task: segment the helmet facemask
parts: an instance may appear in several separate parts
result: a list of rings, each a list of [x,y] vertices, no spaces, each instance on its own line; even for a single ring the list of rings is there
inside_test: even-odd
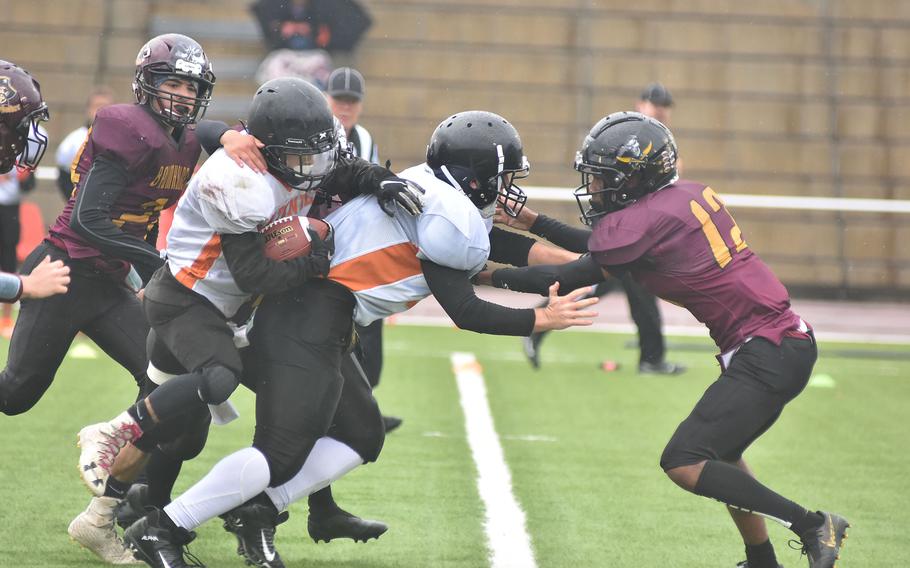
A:
[[[580,151],[576,156],[575,169],[581,173],[582,183],[573,191],[581,213],[580,219],[587,225],[593,225],[596,220],[605,215],[621,209],[637,201],[642,195],[640,184],[641,176],[639,171],[633,170],[630,175],[616,169],[604,166],[597,166],[584,163]],[[593,188],[595,180],[600,182],[600,187]]]
[[[530,172],[530,166],[526,156],[522,156],[521,168],[515,169],[504,169],[504,157],[501,144],[497,148],[499,158],[498,173],[487,181],[488,186],[495,189],[499,205],[508,216],[516,218],[523,208],[527,200],[527,196],[521,188],[513,182],[517,179],[523,179],[528,177]]]
[[[15,127],[11,129],[5,125],[0,124],[0,146],[3,150],[3,154],[11,157],[0,162],[0,173],[5,173],[11,170],[14,165],[24,170],[34,170],[41,160],[48,146],[48,137],[39,130],[39,122],[48,120],[49,114],[46,105],[42,102],[40,107],[25,115]]]
[[[145,102],[150,106],[151,110],[167,124],[176,127],[195,123],[203,117],[211,101],[211,96],[214,85],[214,78],[200,77],[186,73],[176,72],[167,63],[159,63],[146,66],[142,72],[142,77],[136,80]],[[172,78],[184,79],[196,85],[196,96],[187,96],[177,95],[161,88],[162,83]],[[152,104],[153,99],[157,101],[157,105]]]
[[[276,175],[297,189],[305,191],[318,188],[335,167],[338,155],[338,146],[333,131],[324,131],[314,135],[308,140],[292,138],[287,139],[284,144],[273,144],[265,146],[262,150],[269,166]]]

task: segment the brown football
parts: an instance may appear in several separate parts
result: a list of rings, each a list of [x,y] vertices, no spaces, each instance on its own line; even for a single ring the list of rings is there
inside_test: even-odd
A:
[[[312,228],[321,238],[325,238],[329,230],[329,225],[324,221],[301,216],[289,216],[277,220],[263,227],[260,231],[265,236],[265,253],[268,258],[278,261],[288,260],[308,255],[311,249],[311,238],[306,228]]]

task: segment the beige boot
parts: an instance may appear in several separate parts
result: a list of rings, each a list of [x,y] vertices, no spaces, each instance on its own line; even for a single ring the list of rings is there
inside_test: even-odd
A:
[[[93,497],[86,510],[79,514],[69,525],[68,532],[71,538],[106,562],[113,565],[142,564],[142,562],[135,559],[120,537],[116,532],[114,521],[114,508],[119,501],[113,497]]]

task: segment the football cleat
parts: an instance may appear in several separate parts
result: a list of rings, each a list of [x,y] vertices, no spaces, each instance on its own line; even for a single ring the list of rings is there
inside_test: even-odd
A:
[[[541,344],[546,332],[534,332],[529,336],[522,339],[523,349],[526,357],[531,365],[534,369],[539,369],[540,365],[539,357],[540,353],[540,344]]]
[[[150,505],[148,498],[148,485],[144,484],[135,484],[131,486],[126,495],[117,505],[114,509],[114,517],[118,525],[124,530],[130,526],[146,514],[146,507]]]
[[[93,497],[85,511],[79,514],[70,524],[68,528],[68,533],[72,539],[80,545],[93,553],[106,563],[116,565],[142,564],[133,555],[132,551],[127,547],[117,533],[114,526],[114,510],[119,500],[113,497]]]
[[[388,530],[388,526],[384,523],[377,521],[363,519],[353,515],[339,508],[327,513],[314,512],[312,508],[308,517],[307,528],[310,536],[316,543],[323,541],[327,543],[334,539],[343,538],[349,538],[357,542],[365,542],[372,538],[377,539]]]
[[[237,542],[237,553],[245,559],[247,565],[263,568],[284,568],[285,566],[274,546],[276,526],[288,520],[288,512],[275,513],[274,508],[267,505],[254,502],[248,502],[222,515],[224,529],[235,535]]]
[[[146,516],[138,520],[124,532],[124,540],[138,558],[153,568],[187,568],[191,567],[206,568],[196,557],[189,553],[186,547],[196,536],[194,532],[175,526],[160,509],[152,508]]]
[[[139,425],[125,412],[111,421],[87,426],[79,432],[77,445],[81,448],[79,467],[80,474],[84,483],[95,496],[102,496],[115,458],[126,444],[140,437],[142,433]]]
[[[667,362],[653,363],[644,361],[639,364],[638,370],[638,374],[666,375],[676,375],[684,373],[686,371],[686,367],[680,364]]]
[[[402,425],[403,421],[400,417],[384,415],[382,417],[384,427],[384,431],[387,433],[391,432],[398,428]]]
[[[736,568],[749,568],[750,565],[749,565],[748,561],[744,560],[736,564]],[[784,568],[782,564],[778,564],[778,568]]]
[[[819,515],[823,516],[823,522],[819,527],[806,531],[801,535],[802,553],[808,557],[810,568],[833,568],[839,557],[843,542],[847,537],[847,529],[851,526],[847,520],[835,514],[818,511]]]

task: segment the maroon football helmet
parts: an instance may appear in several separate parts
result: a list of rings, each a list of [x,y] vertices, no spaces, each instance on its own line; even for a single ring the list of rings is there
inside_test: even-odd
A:
[[[38,122],[47,120],[49,116],[47,106],[42,97],[38,82],[24,69],[10,62],[0,60],[0,173],[9,172],[17,162],[20,167],[31,170],[35,169],[46,151],[48,142],[47,136],[38,130]]]
[[[194,123],[201,119],[210,103],[215,80],[211,64],[199,43],[185,35],[177,34],[163,34],[149,40],[141,49],[136,60],[136,72],[132,87],[138,104],[148,104],[151,110],[170,126],[177,126]],[[162,82],[170,77],[177,77],[196,82],[197,92],[195,97],[177,97],[159,88]],[[150,102],[156,98],[159,102],[158,108]]]

